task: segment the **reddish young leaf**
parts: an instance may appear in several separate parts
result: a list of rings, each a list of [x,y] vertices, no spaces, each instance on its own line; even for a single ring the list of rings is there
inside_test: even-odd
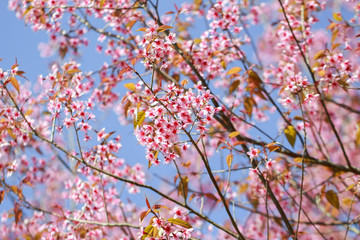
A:
[[[140,218],[139,216],[140,223],[142,223],[144,219],[151,211],[151,209],[146,210],[148,211],[144,211],[140,213]]]
[[[1,204],[5,196],[5,192],[6,191],[2,190],[0,192],[0,204]]]
[[[215,201],[218,201],[218,199],[214,194],[210,193],[205,193],[204,196]]]
[[[10,77],[10,81],[11,83],[17,91],[19,94],[20,92],[19,84],[16,78],[14,77]]]
[[[146,201],[146,206],[147,204],[148,209],[151,209],[150,203],[149,202],[147,198],[148,197],[145,197]]]
[[[16,226],[19,222],[22,216],[22,210],[20,208],[18,203],[15,203],[14,209],[15,221]]]
[[[196,195],[194,192],[189,198],[188,202],[190,203],[191,201]]]

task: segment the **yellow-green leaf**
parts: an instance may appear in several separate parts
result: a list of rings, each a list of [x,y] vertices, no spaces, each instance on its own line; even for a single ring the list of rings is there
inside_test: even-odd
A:
[[[231,75],[239,72],[242,70],[240,67],[234,67],[230,69],[227,73],[227,75]]]
[[[328,190],[330,191],[327,191],[325,195],[326,197],[326,198],[331,205],[337,209],[341,208],[340,207],[339,199],[337,194],[332,190]]]
[[[334,50],[341,45],[343,44],[340,43],[335,43],[334,45],[333,43],[332,50]]]
[[[248,184],[246,183],[242,184],[241,184],[239,188],[238,192],[241,194],[247,191],[248,187]]]
[[[152,225],[148,225],[143,231],[144,231],[144,234],[141,238],[141,240],[144,240],[148,237],[152,237],[152,234],[154,230]]]
[[[203,41],[199,38],[196,38],[193,40],[195,44],[199,44]]]
[[[141,111],[137,113],[134,119],[134,128],[136,128],[136,127],[141,125],[145,118],[145,111]]]
[[[66,72],[66,73],[71,74],[77,73],[82,71],[78,69],[71,69],[67,71]]]
[[[240,84],[240,81],[238,80],[234,80],[236,81],[233,81],[229,88],[229,94],[231,94],[237,89]]]
[[[303,160],[304,158],[304,163],[311,163],[312,161],[312,160],[308,158],[296,157],[298,158],[294,158],[294,162],[301,163]]]
[[[224,70],[225,68],[226,70],[226,63],[223,59],[220,63],[220,64]]]
[[[357,129],[355,135],[355,144],[358,148],[360,145],[360,123],[358,124],[357,125]]]
[[[105,0],[101,0],[100,3],[100,7],[102,8],[105,3]]]
[[[354,189],[354,186],[356,185],[352,184],[351,185],[347,187],[346,191],[351,190],[353,187]]]
[[[244,103],[244,107],[246,112],[251,119],[252,116],[253,106],[253,102],[252,98],[248,97],[245,97],[244,101],[243,105]]]
[[[202,0],[194,0],[193,7],[194,5],[194,10],[198,10],[200,7],[202,3]]]
[[[288,126],[288,127],[284,129],[284,132],[286,137],[288,141],[292,146],[293,148],[296,140],[296,132],[295,128],[291,125]]]
[[[179,196],[181,193],[185,198],[186,200],[188,193],[188,186],[189,178],[186,176],[185,176],[180,179],[180,183],[178,187],[178,192]],[[184,194],[183,192],[184,189]]]
[[[318,51],[314,56],[313,59],[315,60],[326,57],[325,52],[324,50],[322,50]]]
[[[320,70],[319,72],[318,70],[318,75],[321,77],[325,76],[326,72],[324,70]]]
[[[181,226],[188,229],[191,228],[193,227],[187,222],[181,219],[175,218],[177,219],[173,218],[169,218],[167,221],[171,223],[176,225]]]
[[[136,87],[134,83],[128,83],[124,85],[125,87],[126,88],[132,91],[135,91],[136,89]]]
[[[29,11],[34,7],[30,5],[30,7],[29,5],[25,11],[24,10],[23,17],[29,13]]]
[[[133,25],[138,21],[136,20],[131,20],[133,21],[129,21],[126,25],[127,28],[130,29],[134,26]]]
[[[342,204],[349,206],[353,203],[353,200],[350,198],[345,198],[342,200]]]
[[[233,154],[229,154],[226,158],[226,161],[229,168],[230,169],[232,164],[233,158]]]
[[[27,110],[24,115],[27,116],[31,115],[33,112],[33,108],[32,110],[31,108]]]
[[[136,31],[142,31],[146,32],[147,28],[142,27],[144,28],[140,28]]]
[[[16,139],[16,137],[13,132],[10,128],[7,128],[7,131],[10,136],[14,139]]]
[[[343,21],[342,20],[342,18],[341,13],[333,13],[333,16],[334,20],[338,21],[339,22]]]
[[[167,30],[173,28],[173,27],[166,25],[161,25],[157,30],[157,32],[162,32]]]
[[[185,79],[181,81],[181,85],[184,86],[189,82],[187,79]]]
[[[240,135],[240,133],[236,131],[232,132],[228,135],[229,138],[233,138],[239,135]]]

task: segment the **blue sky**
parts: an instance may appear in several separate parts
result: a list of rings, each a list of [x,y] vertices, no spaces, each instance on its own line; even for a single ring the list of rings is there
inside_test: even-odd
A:
[[[0,58],[4,58],[0,63],[0,68],[4,69],[8,69],[14,64],[16,59],[20,65],[20,69],[26,72],[25,75],[31,82],[35,83],[39,74],[47,75],[49,71],[49,66],[51,61],[59,58],[56,56],[49,58],[41,58],[38,48],[39,42],[48,42],[47,34],[43,32],[33,32],[29,26],[26,27],[24,21],[18,20],[13,12],[7,11],[7,0],[0,0]],[[113,114],[109,112],[97,112],[97,129],[107,126],[105,130],[110,131],[117,130],[122,136],[123,149],[120,151],[119,156],[125,158],[132,166],[136,162],[140,162],[146,166],[145,154],[144,147],[140,146],[133,135],[133,130],[132,126],[122,127]],[[95,52],[96,39],[94,34],[89,34],[90,45],[87,49],[81,48],[82,56],[77,60],[82,63],[82,69],[89,70],[95,70],[100,68],[107,58]],[[266,132],[270,129],[275,136],[277,132],[276,119],[261,125]],[[155,169],[163,176],[166,173],[172,172],[172,167],[164,165]],[[163,8],[173,10],[173,2],[176,2],[179,7],[181,1],[161,1]],[[138,204],[145,206],[144,192],[137,197]],[[145,193],[151,202],[155,202],[159,197],[150,193]],[[0,213],[5,209],[9,209],[9,205],[3,204],[0,207]],[[198,28],[194,28],[192,33],[197,34],[200,32]],[[240,210],[236,216],[240,218]],[[218,165],[213,169],[219,169]],[[257,132],[254,136],[259,135]],[[154,171],[153,167],[150,171]]]

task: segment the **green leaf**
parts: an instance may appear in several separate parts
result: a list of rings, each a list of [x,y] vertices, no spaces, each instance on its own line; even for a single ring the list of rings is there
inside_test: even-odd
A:
[[[288,127],[284,129],[284,132],[286,137],[288,141],[292,146],[293,148],[296,140],[296,132],[295,128],[291,125],[288,126]]]
[[[193,7],[194,5],[194,10],[198,10],[200,7],[202,3],[202,0],[194,0]]]
[[[148,237],[152,237],[152,232],[153,234],[154,229],[152,225],[148,225],[144,230],[144,234],[141,238],[141,240],[144,240]]]
[[[144,28],[140,28],[136,31],[142,31],[146,32],[147,28],[143,27]]]
[[[241,132],[233,131],[235,132],[231,132],[228,136],[229,138],[233,138],[241,134],[239,133]]]
[[[227,73],[227,75],[231,75],[239,72],[242,70],[241,67],[234,67],[230,69]]]
[[[321,50],[319,51],[314,55],[313,59],[316,60],[326,57],[325,50]]]
[[[336,21],[341,22],[342,20],[342,18],[341,13],[333,13],[333,17]]]
[[[187,176],[183,176],[180,180],[180,182],[178,188],[178,195],[180,195],[180,194],[184,196],[186,200],[188,193],[188,186],[189,178]],[[184,194],[183,192],[184,189]]]
[[[355,144],[358,148],[360,145],[360,123],[357,124],[357,129],[355,135]]]
[[[135,84],[133,83],[126,83],[128,84],[124,84],[124,87],[134,92],[135,92],[136,88]]]
[[[245,97],[244,101],[243,105],[244,103],[244,105],[245,110],[247,114],[251,119],[252,115],[253,107],[254,103],[253,99],[249,97]]]
[[[223,59],[220,63],[220,64],[224,70],[225,68],[226,70],[226,63]]]
[[[234,83],[233,81],[229,88],[229,94],[231,94],[237,89],[240,84],[240,81],[239,80],[235,80]]]
[[[226,158],[226,161],[229,168],[230,169],[232,164],[233,158],[233,154],[229,154]]]
[[[66,73],[71,75],[72,74],[77,73],[82,71],[79,69],[71,69],[67,71],[66,72]]]
[[[160,26],[157,30],[157,32],[162,32],[167,30],[173,28],[173,27],[167,25],[164,25]]]
[[[340,207],[339,199],[337,194],[332,190],[328,190],[330,191],[327,191],[325,195],[326,197],[326,198],[331,205],[337,209],[341,208]]]
[[[145,118],[145,111],[141,111],[137,113],[134,119],[134,128],[136,128],[136,127],[141,125]]]
[[[181,219],[169,218],[167,221],[171,223],[176,225],[181,226],[188,229],[193,227],[187,222]]]
[[[105,3],[105,0],[101,0],[100,3],[100,7],[102,8]]]

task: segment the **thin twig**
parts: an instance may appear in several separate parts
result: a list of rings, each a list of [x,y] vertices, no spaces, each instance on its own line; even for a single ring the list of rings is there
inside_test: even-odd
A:
[[[304,140],[303,151],[302,155],[301,174],[300,194],[300,198],[298,214],[298,220],[296,228],[295,237],[296,240],[298,236],[300,218],[301,216],[302,205],[303,195],[304,175],[305,154],[307,151],[306,152],[307,144],[307,135],[305,121],[304,116],[305,118],[304,113],[302,105],[302,100],[300,96],[298,94],[298,98],[301,112],[303,121]]]
[[[281,0],[278,0],[280,4],[283,14],[291,33],[293,38],[296,43],[301,54],[305,64],[311,77],[316,91],[319,96],[323,96],[322,95],[316,84],[316,79],[314,74],[311,68],[301,47],[299,42],[296,37],[292,27],[288,18],[283,4]],[[347,155],[345,148],[339,135],[332,120],[325,104],[321,97],[320,102],[333,132],[334,132],[336,138],[341,148],[343,154],[347,163],[349,168],[353,168]]]

